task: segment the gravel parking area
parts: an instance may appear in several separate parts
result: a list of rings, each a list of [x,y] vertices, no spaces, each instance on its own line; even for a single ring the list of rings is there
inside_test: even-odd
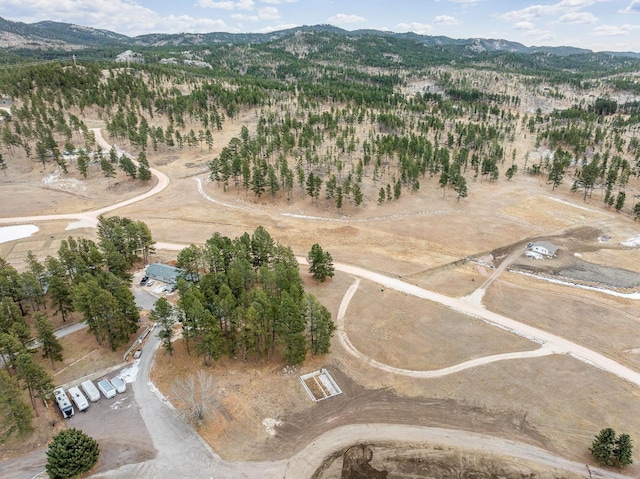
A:
[[[68,421],[68,427],[74,427],[80,429],[98,441],[100,445],[100,462],[98,467],[92,472],[96,473],[116,468],[122,465],[142,462],[154,458],[156,454],[153,443],[140,414],[131,385],[127,384],[126,393],[118,394],[113,399],[105,399],[102,395],[99,401],[92,403],[86,412],[78,412]],[[119,372],[115,372],[110,377],[115,376]]]

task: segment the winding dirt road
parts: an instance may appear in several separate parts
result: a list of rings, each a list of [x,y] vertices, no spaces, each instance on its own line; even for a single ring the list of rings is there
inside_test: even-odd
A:
[[[458,312],[481,320],[487,323],[536,342],[545,345],[550,354],[567,354],[585,363],[613,374],[640,387],[640,373],[622,365],[611,359],[599,353],[543,330],[527,325],[485,309],[478,305],[460,298],[453,298],[415,286],[400,280],[354,266],[342,264],[334,264],[335,269],[351,275],[369,280],[388,288],[405,293],[446,306]]]
[[[440,428],[392,424],[361,424],[338,427],[317,437],[286,460],[270,461],[227,461],[222,459],[189,427],[178,416],[155,392],[155,386],[148,380],[154,354],[161,342],[155,332],[145,347],[145,351],[138,366],[140,370],[133,388],[140,412],[153,441],[157,453],[155,459],[136,464],[129,464],[110,471],[92,476],[96,479],[142,477],[150,479],[163,479],[167,477],[232,479],[305,479],[311,477],[329,455],[358,443],[377,443],[384,442],[407,443],[430,443],[456,448],[516,458],[547,467],[552,467],[590,477],[587,465],[558,457],[544,450],[527,444],[478,433]],[[590,471],[593,477],[608,479],[629,479],[629,476],[592,467]]]
[[[47,215],[18,217],[0,218],[0,224],[12,224],[43,221],[68,220],[74,220],[82,222],[81,226],[92,227],[97,227],[98,216],[107,213],[149,198],[159,193],[169,186],[170,180],[167,175],[153,168],[150,168],[151,174],[156,177],[157,181],[156,185],[148,191],[132,198],[96,210],[78,213]],[[97,142],[103,150],[108,151],[112,148],[103,137],[99,128],[94,128],[93,131]],[[120,151],[118,153],[119,156],[128,153]]]
[[[403,425],[383,424],[350,425],[334,429],[318,437],[287,460],[262,462],[231,462],[223,460],[209,448],[195,432],[178,418],[174,411],[154,393],[155,387],[149,380],[153,355],[159,344],[159,340],[154,333],[140,364],[141,373],[133,388],[146,426],[153,440],[157,455],[155,459],[138,464],[131,464],[94,477],[135,477],[158,478],[173,477],[260,478],[282,478],[301,479],[310,477],[329,454],[361,441],[428,442],[514,457],[588,476],[586,465],[565,460],[533,446],[473,432]],[[339,336],[341,344],[352,354],[374,367],[395,373],[418,377],[437,377],[496,361],[518,358],[543,356],[549,354],[568,354],[577,359],[640,386],[640,374],[594,351],[557,336],[484,309],[480,304],[481,293],[468,298],[451,298],[381,274],[346,264],[334,264],[336,270],[377,283],[385,287],[444,305],[456,311],[509,331],[541,344],[541,348],[535,351],[487,356],[435,371],[415,371],[398,369],[372,360],[355,349],[341,326]],[[113,205],[90,212],[13,218],[0,218],[0,224],[5,224],[57,220],[74,220],[86,222],[86,226],[95,226],[100,215],[151,197],[166,188],[170,182],[168,176],[154,169],[150,170],[159,182],[146,193]],[[349,302],[357,290],[359,283],[357,278],[345,295],[341,304],[338,319],[343,325]],[[629,477],[617,473],[591,468],[596,477],[620,479]],[[155,248],[175,251],[183,249],[187,244],[157,243]],[[103,149],[111,149],[98,129],[94,129],[96,139]],[[307,259],[299,258],[300,263],[305,264]]]

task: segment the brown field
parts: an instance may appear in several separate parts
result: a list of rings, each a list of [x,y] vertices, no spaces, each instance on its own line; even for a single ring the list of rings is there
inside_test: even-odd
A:
[[[292,247],[295,253],[305,257],[313,243],[320,243],[337,261],[375,270],[451,296],[469,295],[494,270],[464,260],[494,252],[497,260],[517,244],[544,237],[566,248],[579,243],[582,259],[605,266],[638,270],[637,249],[620,247],[621,242],[640,234],[640,227],[627,215],[604,210],[596,197],[586,202],[570,193],[567,182],[554,191],[543,181],[519,173],[510,182],[503,178],[496,184],[469,183],[469,197],[457,203],[453,193],[444,196],[435,178],[399,201],[378,206],[373,191],[367,191],[365,210],[347,206],[339,213],[322,203],[294,196],[292,201],[251,198],[204,183],[205,194],[226,205],[205,200],[198,191],[196,177],[207,177],[206,162],[254,115],[230,122],[216,138],[214,152],[152,153],[150,163],[171,177],[171,185],[157,196],[113,213],[147,222],[157,242],[202,243],[216,231],[234,237],[263,225],[275,239]],[[610,427],[640,439],[639,389],[565,355],[494,363],[436,379],[418,380],[381,372],[347,354],[335,339],[330,356],[310,359],[294,374],[283,374],[282,365],[222,360],[207,369],[217,380],[221,407],[200,433],[224,459],[285,458],[320,433],[341,424],[379,421],[443,426],[485,432],[538,445],[572,460],[588,462],[591,439],[603,427]],[[401,368],[434,369],[489,354],[536,349],[534,343],[445,309],[363,281],[347,312],[346,329],[356,348],[375,359]],[[487,308],[554,333],[598,351],[633,368],[640,367],[637,302],[506,273],[489,287],[484,302]],[[52,173],[35,165],[0,179],[3,197],[20,194],[21,201],[3,204],[3,216],[85,211],[136,195],[147,189],[118,177],[118,186],[106,188],[96,171],[83,183],[85,190],[66,192],[41,187],[41,178]],[[95,237],[92,229],[65,230],[67,221],[38,222],[41,231],[32,237],[0,245],[0,255],[18,267],[30,248],[41,257],[55,253],[61,241],[69,235]],[[95,340],[84,332],[64,343],[67,359],[56,379],[63,381],[118,361],[123,352],[94,354]],[[173,357],[159,351],[152,378],[170,399],[173,380],[202,367],[199,359],[187,357],[182,340],[177,342]],[[345,394],[319,403],[310,402],[297,376],[327,366]],[[307,287],[336,315],[341,299],[354,279],[342,274],[323,284],[315,284],[303,270]],[[604,244],[591,235],[563,242],[563,233],[585,225],[612,238]],[[283,421],[275,437],[270,436],[261,422],[268,417]],[[157,251],[157,260],[175,259],[175,252]],[[628,467],[627,474],[640,476],[640,465]],[[307,215],[324,219],[292,217],[284,214]],[[552,200],[551,195],[576,206]]]

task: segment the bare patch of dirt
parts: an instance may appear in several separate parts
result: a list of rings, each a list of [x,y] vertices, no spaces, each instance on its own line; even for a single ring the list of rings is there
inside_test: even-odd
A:
[[[345,328],[353,345],[360,351],[373,359],[397,368],[420,370],[431,370],[450,366],[479,357],[509,352],[539,349],[539,345],[526,339],[499,329],[440,305],[425,301],[392,290],[388,290],[366,281],[361,281],[359,289],[351,301],[345,320]],[[370,307],[371,303],[376,304],[375,308]]]
[[[446,479],[529,479],[534,477],[538,479],[579,479],[585,476],[544,467],[517,460],[494,456],[473,451],[457,450],[424,444],[413,444],[399,445],[382,443],[353,446],[345,451],[340,451],[329,457],[314,475],[312,479],[370,479],[391,477],[399,479],[411,479],[420,477]]]

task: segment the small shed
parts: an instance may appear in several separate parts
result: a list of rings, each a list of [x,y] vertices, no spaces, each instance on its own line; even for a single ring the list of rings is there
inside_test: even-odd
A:
[[[164,264],[160,263],[152,263],[147,266],[146,271],[146,275],[150,278],[169,284],[176,284],[179,277],[183,277],[185,275],[185,271],[179,268]]]
[[[558,249],[558,247],[550,242],[546,241],[539,241],[535,242],[531,248],[531,250],[535,252],[546,256],[551,257],[555,256]]]

